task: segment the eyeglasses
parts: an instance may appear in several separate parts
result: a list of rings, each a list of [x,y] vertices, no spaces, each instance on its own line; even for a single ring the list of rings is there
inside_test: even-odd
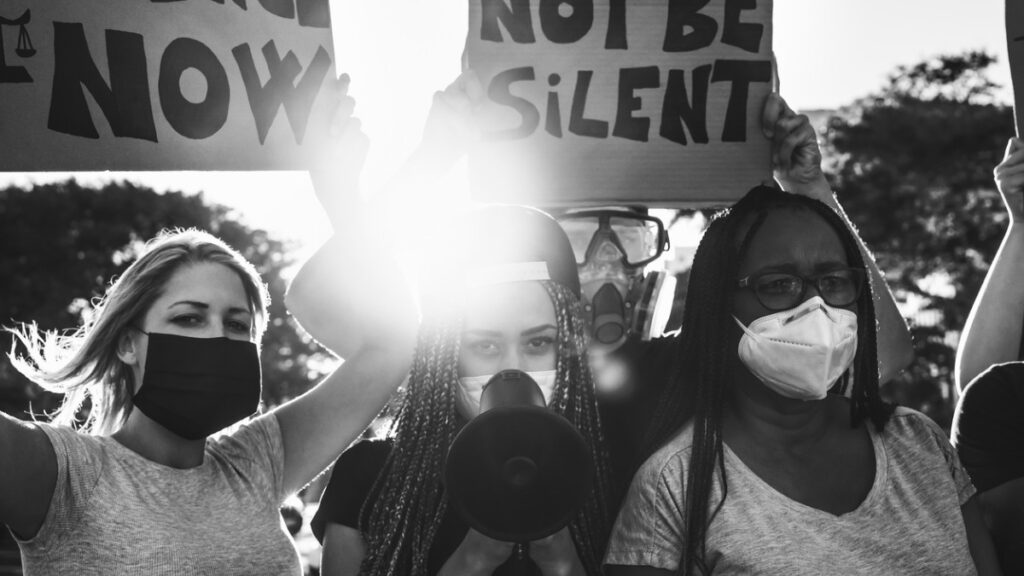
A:
[[[668,236],[661,221],[655,217],[642,214],[613,210],[586,210],[561,216],[557,219],[569,237],[578,264],[583,264],[592,244],[600,238],[607,238],[621,251],[625,264],[631,266],[641,266],[653,261],[668,248]]]
[[[739,279],[737,287],[751,289],[762,306],[772,311],[780,311],[794,308],[803,301],[808,286],[813,285],[827,305],[838,307],[847,306],[855,302],[861,294],[865,280],[865,270],[853,268],[845,268],[829,271],[811,277],[787,273],[771,272],[752,275]]]

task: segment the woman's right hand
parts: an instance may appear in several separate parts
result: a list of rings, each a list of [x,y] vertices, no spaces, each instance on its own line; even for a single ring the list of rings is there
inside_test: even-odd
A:
[[[997,186],[1011,217],[1011,224],[1024,223],[1024,140],[1016,138],[1010,138],[1002,162],[994,168],[994,178]]]
[[[447,559],[438,576],[491,576],[496,568],[506,561],[512,553],[513,544],[492,539],[471,528],[466,536],[452,555]]]

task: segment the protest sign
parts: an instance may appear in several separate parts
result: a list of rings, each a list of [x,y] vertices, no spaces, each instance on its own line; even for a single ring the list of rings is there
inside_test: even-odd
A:
[[[1017,136],[1024,134],[1024,97],[1024,0],[1006,0],[1005,9],[1006,38],[1008,50],[1008,54],[1014,97],[1014,112]]]
[[[0,171],[201,170],[299,169],[307,165],[310,152],[326,135],[331,105],[324,91],[335,74],[328,0],[6,0],[0,4]]]
[[[728,203],[771,176],[769,142],[762,136],[760,119],[763,104],[772,87],[772,0],[471,0],[465,63],[481,77],[486,97],[481,116],[484,127],[481,144],[470,152],[471,189],[476,200],[555,205],[626,203],[668,206]]]

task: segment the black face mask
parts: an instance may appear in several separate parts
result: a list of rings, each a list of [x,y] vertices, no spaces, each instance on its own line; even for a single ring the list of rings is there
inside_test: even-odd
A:
[[[256,412],[259,405],[261,389],[261,368],[256,346],[253,342],[232,340],[225,337],[213,338],[196,338],[158,333],[148,333],[147,355],[142,386],[132,400],[135,407],[148,417],[180,437],[190,440],[202,439]]]

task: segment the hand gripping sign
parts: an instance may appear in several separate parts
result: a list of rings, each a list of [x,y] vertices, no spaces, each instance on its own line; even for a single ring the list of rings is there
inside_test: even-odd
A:
[[[469,157],[474,199],[547,205],[613,204],[620,203],[672,206],[728,203],[771,176],[769,142],[762,136],[760,121],[763,103],[772,86],[771,0],[470,0],[469,34],[466,49],[467,65],[481,77],[486,95],[483,141]]]
[[[328,0],[6,0],[0,4],[0,161],[0,171],[179,170],[299,169],[306,166],[310,148],[326,136],[330,104],[320,95],[334,71]]]

